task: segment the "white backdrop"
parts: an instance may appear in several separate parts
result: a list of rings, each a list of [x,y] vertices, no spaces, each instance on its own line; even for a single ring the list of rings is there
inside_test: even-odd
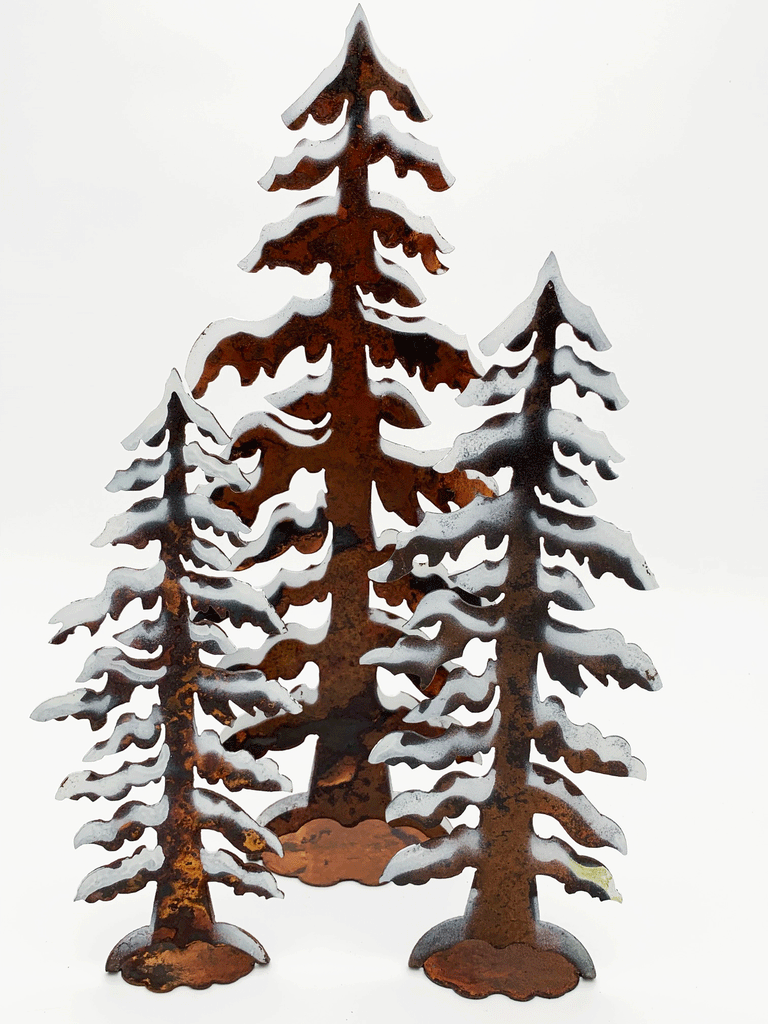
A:
[[[114,471],[130,461],[118,444],[157,402],[171,365],[183,370],[189,348],[207,323],[224,315],[256,320],[276,312],[292,294],[319,294],[325,279],[279,271],[247,276],[236,268],[267,222],[281,219],[303,195],[262,193],[256,180],[301,137],[284,129],[279,115],[339,52],[352,0],[264,5],[243,0],[66,0],[26,0],[5,9],[2,46],[3,92],[2,298],[4,381],[3,617],[6,670],[5,1004],[12,1020],[76,1022],[178,1021],[251,1014],[262,1021],[370,1022],[437,1015],[447,1022],[509,1019],[608,1022],[758,1020],[763,894],[755,863],[765,839],[760,750],[765,709],[765,431],[766,13],[758,0],[551,0],[547,5],[367,0],[366,11],[380,49],[408,71],[435,118],[423,127],[396,122],[439,148],[458,183],[444,195],[393,178],[385,184],[455,244],[448,276],[419,279],[429,298],[423,312],[478,342],[528,294],[549,251],[555,250],[568,287],[593,309],[615,347],[605,359],[631,400],[628,409],[597,422],[626,457],[618,483],[600,486],[596,512],[631,531],[659,579],[660,590],[640,595],[607,582],[590,586],[602,621],[651,653],[666,685],[657,695],[591,687],[576,709],[581,719],[626,736],[648,767],[648,783],[586,777],[583,788],[628,834],[630,856],[608,860],[626,902],[607,905],[542,885],[543,916],[572,930],[593,954],[599,977],[556,1002],[465,1001],[405,966],[412,944],[428,926],[463,909],[469,878],[371,891],[350,883],[320,892],[286,881],[284,902],[214,892],[218,918],[241,924],[263,941],[274,962],[234,986],[156,996],[101,973],[102,960],[118,937],[149,920],[149,892],[94,906],[71,902],[77,883],[104,851],[71,848],[71,835],[101,808],[53,802],[55,787],[93,740],[84,722],[39,726],[26,718],[39,701],[70,689],[92,644],[80,637],[61,648],[49,647],[47,618],[62,605],[100,590],[105,571],[132,554],[88,546],[125,499],[102,490]],[[247,393],[223,405],[224,388],[208,396],[226,429],[249,407]],[[303,135],[326,136],[311,121]]]

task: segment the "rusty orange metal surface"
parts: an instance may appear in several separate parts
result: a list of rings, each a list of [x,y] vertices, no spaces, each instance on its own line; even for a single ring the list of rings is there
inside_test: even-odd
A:
[[[246,386],[263,370],[273,375],[285,358],[300,347],[314,363],[331,350],[332,378],[320,391],[309,387],[279,409],[300,420],[305,443],[292,446],[279,431],[279,415],[235,434],[232,457],[260,454],[261,478],[246,494],[223,488],[215,499],[251,524],[264,501],[287,490],[297,469],[326,473],[327,505],[308,528],[282,522],[256,561],[271,560],[292,546],[304,552],[318,549],[332,529],[333,556],[321,580],[280,590],[278,612],[332,595],[332,610],[326,638],[315,646],[288,637],[272,646],[260,665],[267,676],[292,680],[309,660],[319,666],[319,697],[297,717],[279,716],[239,732],[227,745],[256,754],[298,746],[309,734],[317,737],[311,780],[303,805],[277,806],[269,825],[290,844],[303,835],[302,857],[313,857],[305,826],[329,819],[338,823],[357,850],[352,873],[346,856],[339,858],[336,876],[324,866],[329,852],[321,842],[316,855],[324,871],[292,869],[290,857],[272,868],[323,885],[351,877],[366,884],[379,884],[382,848],[391,846],[393,834],[384,817],[391,795],[387,767],[369,763],[369,752],[382,736],[399,726],[401,715],[383,709],[377,700],[375,670],[360,661],[369,650],[395,640],[391,625],[371,615],[368,572],[387,558],[377,544],[372,521],[372,484],[386,508],[413,524],[421,517],[418,491],[448,512],[452,502],[464,504],[485,487],[459,471],[447,474],[391,457],[381,449],[380,423],[415,429],[425,423],[409,390],[392,385],[377,395],[371,387],[369,366],[390,367],[397,361],[432,391],[439,383],[460,389],[476,374],[462,341],[424,318],[401,318],[365,305],[365,296],[415,307],[422,299],[409,275],[379,254],[377,242],[420,258],[432,274],[445,270],[437,254],[448,247],[436,232],[390,198],[370,191],[368,167],[386,156],[400,173],[418,172],[432,189],[446,189],[452,180],[435,152],[369,114],[371,92],[381,90],[393,106],[418,122],[428,117],[403,71],[396,74],[374,45],[363,12],[357,9],[339,59],[283,117],[292,130],[303,126],[309,116],[326,125],[344,113],[343,127],[317,158],[299,145],[292,156],[278,162],[262,182],[267,188],[305,189],[338,170],[336,195],[306,203],[285,223],[265,229],[259,244],[240,266],[252,273],[271,267],[290,267],[306,274],[322,263],[330,264],[330,292],[310,315],[288,309],[277,331],[214,325],[199,340],[193,393],[200,396],[224,366],[233,365]]]

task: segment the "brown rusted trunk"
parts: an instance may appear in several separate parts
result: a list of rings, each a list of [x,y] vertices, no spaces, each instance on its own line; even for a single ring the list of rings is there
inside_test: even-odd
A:
[[[161,615],[165,616],[164,659],[167,671],[158,688],[169,760],[164,779],[165,794],[169,805],[168,818],[157,828],[158,844],[164,852],[164,868],[158,881],[152,917],[153,943],[168,942],[183,948],[196,940],[213,942],[213,914],[208,885],[201,861],[202,836],[193,802],[195,737],[194,712],[194,686],[198,661],[189,633],[187,599],[178,580],[185,574],[179,554],[179,541],[185,518],[186,472],[182,457],[185,429],[178,409],[169,421],[169,451],[172,463],[165,477],[164,497],[169,501],[168,539],[161,541],[161,558],[166,564],[166,576],[161,588],[162,600]]]
[[[168,690],[162,700],[166,740],[171,755],[165,777],[165,794],[169,802],[169,812],[166,820],[158,829],[158,841],[164,852],[165,866],[158,882],[153,911],[153,942],[169,941],[178,946],[185,946],[194,940],[213,941],[213,915],[208,886],[201,860],[202,837],[193,803],[194,780],[191,753],[194,748],[194,710],[192,689],[184,684],[181,666],[169,666]]]
[[[326,446],[327,515],[334,532],[334,557],[322,583],[332,595],[330,638],[315,652],[309,649],[306,655],[318,663],[321,683],[318,706],[312,708],[318,737],[309,789],[309,804],[270,824],[280,835],[312,819],[331,818],[348,827],[370,817],[383,820],[391,795],[387,766],[368,764],[368,755],[380,736],[375,723],[384,717],[376,696],[376,669],[359,663],[362,656],[374,646],[381,632],[370,621],[368,571],[386,560],[386,555],[375,548],[371,514],[371,461],[381,457],[379,450],[379,405],[369,390],[364,339],[367,326],[361,315],[354,285],[333,285],[333,302],[328,315],[328,326],[339,339],[332,380],[327,397],[333,416],[334,433]]]
[[[497,640],[497,670],[501,724],[495,743],[496,786],[491,803],[481,811],[481,825],[486,849],[482,863],[476,872],[474,901],[468,920],[467,938],[479,938],[499,948],[515,943],[534,945],[538,917],[536,880],[531,851],[533,809],[528,781],[541,623],[546,612],[546,598],[540,594],[536,576],[540,553],[538,537],[531,530],[529,515],[539,505],[534,487],[544,459],[551,458],[552,442],[546,440],[545,418],[551,407],[551,391],[554,381],[552,367],[557,321],[553,308],[544,307],[532,356],[539,363],[535,379],[527,390],[523,410],[526,420],[526,438],[515,468],[512,489],[517,501],[509,527],[509,571],[503,606],[507,627]]]
[[[500,728],[495,743],[494,765],[497,781],[491,802],[480,811],[485,850],[483,860],[476,872],[472,906],[468,917],[467,938],[482,939],[499,949],[513,943],[534,943],[536,913],[536,882],[531,865],[530,841],[532,830],[532,811],[527,799],[532,723],[532,706],[535,690],[537,650],[533,640],[535,612],[531,600],[531,579],[538,551],[537,546],[525,530],[524,517],[519,515],[511,526],[509,554],[510,576],[503,607],[507,628],[497,641]]]

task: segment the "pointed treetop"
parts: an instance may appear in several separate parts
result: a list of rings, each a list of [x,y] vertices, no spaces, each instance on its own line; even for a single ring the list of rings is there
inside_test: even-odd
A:
[[[337,58],[315,81],[296,102],[287,109],[282,116],[287,127],[293,130],[301,129],[310,115],[320,124],[330,124],[341,115],[345,99],[351,103],[357,98],[363,97],[367,100],[374,91],[381,90],[395,109],[402,111],[413,121],[421,122],[429,119],[432,115],[416,92],[410,77],[405,70],[396,66],[383,55],[374,41],[363,8],[358,5],[347,28],[343,47]]]
[[[134,451],[141,441],[151,446],[157,446],[161,441],[167,426],[169,415],[169,407],[174,397],[178,400],[189,422],[193,423],[205,435],[211,438],[216,444],[225,446],[231,439],[210,411],[198,404],[188,391],[178,371],[174,368],[169,375],[161,402],[122,443],[127,450]]]
[[[562,317],[561,322],[570,324],[578,338],[588,342],[595,351],[604,351],[611,347],[591,308],[575,298],[565,285],[554,253],[550,253],[539,274],[534,288],[529,297],[516,307],[506,320],[489,334],[480,344],[481,351],[487,355],[493,355],[502,345],[516,349],[515,341],[529,329],[535,317],[538,304],[548,285],[552,285]]]

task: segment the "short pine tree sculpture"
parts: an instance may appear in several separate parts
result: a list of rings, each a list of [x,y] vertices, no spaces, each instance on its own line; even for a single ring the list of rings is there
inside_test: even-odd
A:
[[[447,515],[429,514],[414,532],[402,535],[390,563],[372,575],[392,581],[411,573],[425,593],[394,647],[369,654],[365,661],[409,676],[428,696],[404,719],[408,726],[429,723],[442,733],[432,740],[411,730],[384,738],[372,753],[372,761],[440,769],[494,750],[493,765],[483,776],[455,770],[442,777],[431,792],[406,792],[395,798],[388,812],[389,821],[424,828],[476,806],[480,814],[478,827],[459,824],[450,835],[399,851],[388,865],[383,879],[403,884],[456,875],[468,865],[476,870],[465,916],[439,924],[422,937],[412,952],[410,966],[423,968],[432,980],[476,999],[499,991],[515,999],[560,995],[595,973],[591,958],[577,938],[538,916],[536,875],[552,875],[570,892],[583,891],[599,899],[620,899],[607,868],[556,837],[542,838],[533,831],[533,815],[551,815],[581,846],[626,849],[620,826],[597,811],[571,779],[531,758],[531,744],[550,762],[561,758],[572,772],[588,771],[643,778],[646,771],[625,740],[570,721],[559,697],[538,698],[537,667],[540,657],[550,677],[572,695],[582,694],[589,678],[655,691],[661,684],[649,657],[612,629],[584,630],[551,614],[550,604],[575,612],[593,607],[577,575],[548,557],[570,554],[596,577],[610,572],[637,589],[651,589],[656,583],[628,534],[603,520],[577,512],[596,501],[590,485],[566,459],[574,455],[608,480],[615,476],[611,464],[620,458],[603,434],[588,428],[576,414],[552,407],[553,387],[570,380],[579,394],[594,393],[612,410],[626,402],[613,376],[555,339],[558,326],[569,323],[576,337],[598,351],[610,347],[592,312],[565,289],[554,255],[549,256],[531,296],[480,347],[489,355],[502,346],[527,355],[517,367],[497,367],[467,388],[462,401],[493,406],[524,392],[521,411],[502,411],[473,432],[459,437],[444,466],[471,468],[489,476],[512,467],[511,489],[495,498],[481,498]],[[505,553],[465,571],[448,571],[443,556],[458,558],[468,542],[481,534],[489,551],[505,544]],[[473,637],[496,641],[496,660],[477,676],[456,663]],[[486,712],[475,725],[452,724],[444,717],[462,707],[471,713]],[[440,626],[432,640],[421,630]]]
[[[237,468],[185,437],[189,426],[221,447],[230,440],[212,414],[193,400],[173,370],[160,405],[123,444],[132,451],[142,442],[165,450],[158,459],[139,458],[113,478],[107,489],[135,491],[163,482],[162,496],[140,499],[128,511],[111,519],[95,545],[126,544],[138,548],[159,541],[160,558],[153,567],[112,569],[100,596],[71,603],[52,619],[61,625],[51,642],[60,644],[81,625],[94,634],[109,616],[115,620],[132,600],[139,599],[146,610],[159,604],[159,615],[114,635],[123,646],[143,653],[135,656],[116,646],[98,648],[87,660],[78,682],[106,679],[101,689],[82,687],[41,704],[31,716],[37,720],[87,719],[94,731],[104,727],[112,710],[128,704],[140,688],[154,688],[157,697],[147,718],[129,711],[111,722],[111,735],[93,746],[84,758],[89,762],[133,748],[154,751],[147,760],[127,762],[109,775],[79,770],[63,780],[57,798],[121,800],[135,788],[160,782],[163,795],[154,804],[133,800],[123,804],[110,819],[90,821],[77,834],[75,844],[95,843],[113,852],[152,828],[158,838],[155,847],[139,846],[131,854],[88,873],[76,896],[91,903],[156,885],[152,922],[121,939],[110,955],[105,969],[158,992],[186,984],[197,989],[235,980],[269,959],[260,943],[241,929],[215,920],[208,886],[213,881],[266,897],[282,896],[271,873],[259,862],[263,851],[280,852],[280,842],[228,797],[196,783],[195,774],[212,785],[222,781],[227,789],[286,790],[291,786],[273,761],[225,751],[216,730],[195,728],[195,696],[203,710],[228,726],[241,712],[296,713],[301,707],[285,688],[244,663],[218,623],[253,624],[273,636],[285,627],[263,594],[228,575],[229,559],[218,545],[201,534],[209,529],[239,545],[244,526],[234,513],[214,506],[203,487],[189,492],[186,477],[197,469],[211,481],[244,488],[248,483]],[[244,860],[227,850],[203,849],[201,830],[215,830],[244,854]],[[230,668],[203,663],[200,652],[222,656]]]
[[[264,539],[242,554],[241,567],[271,560],[292,546],[306,552],[323,549],[323,565],[301,585],[287,583],[276,596],[278,612],[333,596],[326,630],[309,638],[296,628],[263,651],[260,664],[269,676],[291,680],[311,661],[319,668],[319,694],[298,719],[288,715],[244,726],[226,745],[257,753],[298,746],[309,734],[318,736],[308,792],[280,801],[263,817],[284,840],[285,856],[272,870],[298,875],[305,882],[327,886],[347,877],[375,885],[391,853],[423,835],[412,830],[392,830],[383,820],[391,794],[386,766],[369,763],[370,750],[383,735],[401,725],[401,716],[378,705],[375,672],[360,661],[368,651],[395,640],[389,615],[371,609],[368,571],[385,560],[372,522],[372,487],[387,510],[415,525],[421,516],[418,491],[446,511],[471,499],[479,489],[462,471],[442,475],[411,450],[381,438],[381,421],[406,429],[422,427],[427,421],[414,394],[417,370],[423,386],[433,391],[439,383],[459,389],[476,376],[463,339],[423,317],[400,317],[365,304],[362,295],[412,308],[424,300],[411,275],[378,253],[377,243],[420,257],[429,273],[443,273],[440,254],[451,249],[428,218],[413,216],[397,199],[369,190],[368,167],[386,157],[400,177],[415,171],[433,191],[446,189],[452,181],[437,152],[369,111],[371,93],[379,89],[394,108],[418,123],[430,116],[406,76],[378,51],[360,7],[349,24],[343,50],[335,62],[282,117],[290,129],[300,129],[310,116],[324,126],[344,116],[342,128],[327,142],[301,141],[289,157],[278,159],[260,184],[269,190],[310,188],[338,171],[336,194],[303,202],[285,222],[266,227],[256,248],[240,265],[248,272],[284,266],[306,274],[325,262],[330,265],[330,290],[318,300],[295,300],[281,314],[266,322],[218,321],[206,330],[191,353],[186,376],[199,397],[225,365],[235,366],[244,385],[252,384],[262,371],[273,376],[285,358],[301,348],[314,366],[330,351],[331,367],[310,373],[285,393],[273,395],[271,408],[244,418],[234,430],[233,458],[260,454],[261,477],[247,493],[224,487],[214,498],[251,524],[262,503],[287,491],[297,471],[325,472],[324,508],[285,523],[277,513]],[[407,387],[393,379],[375,380],[372,367],[390,367],[397,361],[415,381]]]

